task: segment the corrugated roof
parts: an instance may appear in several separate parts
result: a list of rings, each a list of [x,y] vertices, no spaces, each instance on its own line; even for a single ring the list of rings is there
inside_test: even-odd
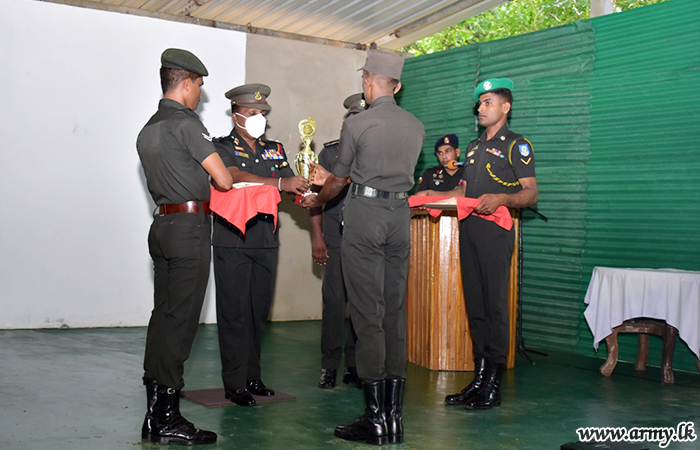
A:
[[[508,1],[506,0],[91,0],[42,0],[56,3],[153,17],[249,32],[357,48],[373,46],[393,50],[398,49]]]

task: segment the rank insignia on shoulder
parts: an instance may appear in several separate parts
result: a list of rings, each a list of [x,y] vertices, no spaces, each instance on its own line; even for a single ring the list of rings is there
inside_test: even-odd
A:
[[[210,135],[203,133],[202,134],[202,135],[207,141],[212,142],[212,137]]]
[[[234,150],[234,154],[237,156],[245,158],[249,158],[250,156],[246,153],[244,151],[240,151]],[[241,150],[243,150],[242,147]]]
[[[422,177],[419,177],[419,181],[418,182],[419,184],[422,183],[423,179]]]
[[[519,144],[518,148],[520,153],[523,157],[526,157],[530,155],[530,149],[528,145],[529,144]]]

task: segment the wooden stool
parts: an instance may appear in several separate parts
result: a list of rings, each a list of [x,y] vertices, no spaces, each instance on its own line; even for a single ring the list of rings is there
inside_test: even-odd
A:
[[[674,378],[672,364],[676,337],[678,333],[677,329],[663,321],[651,319],[633,319],[624,322],[620,326],[613,328],[612,333],[606,337],[608,356],[606,362],[601,366],[600,371],[604,376],[609,377],[615,369],[617,363],[619,350],[617,337],[618,333],[638,333],[638,352],[635,364],[635,370],[645,371],[648,359],[648,334],[660,335],[663,340],[662,358],[661,367],[662,385],[674,385]]]

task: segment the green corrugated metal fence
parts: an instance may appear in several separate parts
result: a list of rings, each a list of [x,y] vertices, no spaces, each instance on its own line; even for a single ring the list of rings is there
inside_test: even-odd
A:
[[[700,192],[696,187],[700,178],[700,49],[700,2],[693,0],[670,0],[664,3],[503,40],[470,46],[406,60],[398,102],[416,115],[426,125],[426,143],[415,174],[417,178],[426,167],[437,164],[432,148],[437,138],[448,133],[458,133],[461,148],[477,136],[472,111],[472,92],[476,83],[491,77],[509,77],[515,82],[511,129],[526,136],[533,143],[540,196],[535,209],[549,218],[546,223],[527,210],[523,213],[524,259],[523,302],[523,328],[527,346],[560,349],[594,355],[590,331],[583,317],[583,300],[593,266],[642,267],[700,270],[700,238],[695,229],[700,217]],[[680,343],[674,362],[676,368],[694,370],[693,355]],[[633,360],[637,349],[634,336],[622,336],[621,360]],[[651,339],[650,364],[660,364],[660,344]]]

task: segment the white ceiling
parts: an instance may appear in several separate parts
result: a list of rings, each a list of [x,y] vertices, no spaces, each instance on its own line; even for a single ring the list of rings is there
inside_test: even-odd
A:
[[[301,40],[354,48],[363,48],[371,46],[395,50],[504,3],[509,0],[90,0],[42,0],[51,2],[165,19]]]

